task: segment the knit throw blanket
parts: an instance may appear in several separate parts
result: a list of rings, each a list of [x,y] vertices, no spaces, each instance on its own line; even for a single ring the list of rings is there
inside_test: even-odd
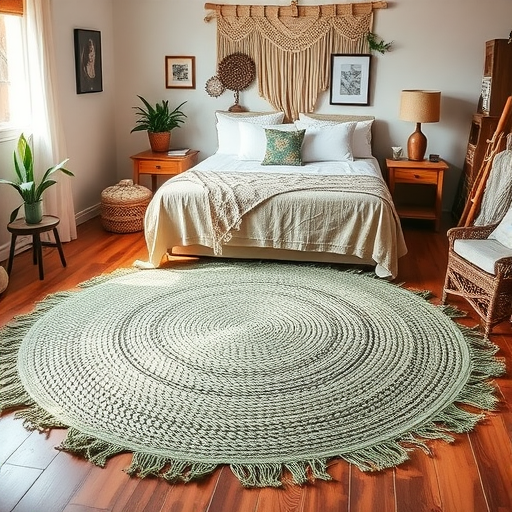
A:
[[[501,221],[512,204],[512,134],[507,135],[506,149],[495,156],[492,165],[491,172],[487,181],[479,213],[473,224],[482,226],[495,223]]]
[[[382,199],[397,216],[388,188],[382,179],[374,176],[358,175],[323,175],[260,173],[204,172],[191,170],[177,176],[172,181],[189,181],[201,185],[207,192],[214,244],[213,249],[215,255],[222,255],[222,244],[229,242],[232,236],[232,231],[240,229],[240,224],[244,215],[263,202],[276,195],[288,192],[304,190],[326,192],[355,192],[373,195]]]

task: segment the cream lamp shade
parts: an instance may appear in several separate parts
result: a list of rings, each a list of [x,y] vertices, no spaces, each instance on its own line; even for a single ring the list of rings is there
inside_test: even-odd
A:
[[[416,90],[404,90],[401,92],[400,115],[400,120],[416,122],[416,131],[409,137],[407,147],[409,160],[423,161],[427,146],[427,140],[425,136],[421,131],[421,123],[427,123],[438,122],[440,119],[440,109],[441,95],[440,91]]]

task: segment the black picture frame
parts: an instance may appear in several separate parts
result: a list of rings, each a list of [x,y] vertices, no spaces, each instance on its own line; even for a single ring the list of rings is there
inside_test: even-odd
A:
[[[371,54],[331,54],[330,100],[330,104],[335,105],[369,105],[370,72],[371,66]]]
[[[103,91],[101,48],[101,35],[100,31],[83,29],[74,29],[75,66],[76,78],[76,90],[77,94],[95,93]]]

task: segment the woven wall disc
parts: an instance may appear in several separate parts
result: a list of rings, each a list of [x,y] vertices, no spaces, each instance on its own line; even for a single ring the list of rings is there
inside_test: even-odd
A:
[[[245,89],[252,83],[255,78],[255,63],[248,55],[241,53],[234,53],[224,58],[218,65],[218,76],[225,87],[226,88],[233,91],[240,91]]]
[[[214,97],[219,97],[225,90],[225,88],[218,76],[214,76],[206,81],[205,89],[209,96]]]

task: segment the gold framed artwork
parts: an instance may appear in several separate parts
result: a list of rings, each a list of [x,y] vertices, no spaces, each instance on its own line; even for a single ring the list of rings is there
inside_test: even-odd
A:
[[[330,104],[361,105],[369,105],[369,86],[371,55],[367,54],[331,54],[331,72],[330,95]]]
[[[165,74],[166,88],[174,88],[195,89],[195,56],[165,56]]]

